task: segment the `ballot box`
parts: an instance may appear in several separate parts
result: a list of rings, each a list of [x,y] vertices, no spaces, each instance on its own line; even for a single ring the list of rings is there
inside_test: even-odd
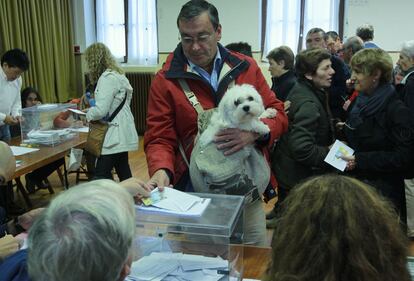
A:
[[[22,144],[33,145],[44,145],[53,146],[70,139],[77,137],[79,133],[69,128],[58,129],[54,127],[54,120],[61,112],[65,112],[70,108],[76,108],[76,104],[41,104],[33,107],[23,108],[21,114],[21,119],[20,124]],[[70,115],[69,118],[73,118]]]
[[[128,280],[240,280],[243,273],[243,213],[244,197],[219,194],[190,193],[202,198],[202,203],[208,203],[201,214],[194,213],[188,214],[162,213],[156,210],[149,211],[136,208],[136,237],[133,248],[134,256],[134,262],[131,268],[131,274]],[[180,279],[173,279],[176,277],[184,277]]]

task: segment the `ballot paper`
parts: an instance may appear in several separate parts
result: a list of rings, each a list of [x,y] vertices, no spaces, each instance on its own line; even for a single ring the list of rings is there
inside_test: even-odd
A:
[[[71,127],[70,130],[76,132],[84,133],[88,133],[89,131],[89,127],[78,127],[80,128]]]
[[[39,144],[52,145],[60,142],[74,137],[75,135],[70,129],[66,128],[65,129],[49,130],[31,130],[27,135],[27,139],[23,142],[28,143],[34,143]]]
[[[155,252],[132,263],[130,276],[128,276],[126,280],[135,281],[170,281],[185,280],[212,281],[218,281],[228,274],[228,261],[224,260],[220,257],[208,257],[197,255],[192,255],[180,253],[157,253]]]
[[[86,115],[86,113],[80,110],[72,108],[68,108],[68,110],[79,115]]]
[[[14,156],[18,156],[33,152],[40,150],[37,148],[32,148],[16,146],[10,146],[11,149]],[[21,161],[19,163],[15,162],[17,163],[15,164],[20,164]]]
[[[172,188],[165,187],[164,191],[160,192],[156,188],[151,193],[151,197],[148,199],[144,199],[144,205],[137,205],[136,207],[141,210],[158,212],[181,215],[194,216],[201,216],[211,200],[210,198],[203,198],[183,192],[176,190]]]
[[[351,156],[354,154],[354,150],[342,142],[338,140],[336,140],[325,158],[324,161],[341,171],[344,171],[346,167],[347,163],[348,162],[344,160],[340,157],[345,156]]]

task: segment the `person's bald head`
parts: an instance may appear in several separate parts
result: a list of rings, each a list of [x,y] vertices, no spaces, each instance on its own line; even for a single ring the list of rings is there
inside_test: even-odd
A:
[[[15,171],[16,165],[15,158],[8,144],[4,142],[0,141],[0,156],[1,154],[0,161],[0,185],[4,184],[11,179]]]

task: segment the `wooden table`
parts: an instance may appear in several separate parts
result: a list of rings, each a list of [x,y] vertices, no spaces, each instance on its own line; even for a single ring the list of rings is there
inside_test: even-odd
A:
[[[23,197],[28,207],[31,209],[32,205],[27,193],[20,180],[20,176],[21,176],[46,165],[66,156],[67,152],[72,148],[76,147],[81,148],[85,145],[87,137],[87,133],[79,133],[79,137],[77,137],[54,146],[38,146],[39,150],[34,152],[28,153],[20,156],[16,156],[16,160],[20,160],[20,166],[16,168],[15,175],[12,177],[16,180],[17,186]],[[21,141],[20,138],[15,138],[10,141],[10,145],[19,146]],[[68,184],[66,166],[64,163],[65,187],[67,188]]]
[[[244,271],[243,278],[256,279],[261,280],[265,273],[269,263],[271,261],[272,255],[271,253],[272,249],[266,247],[266,248],[250,246],[244,245],[244,260],[243,258],[244,265]]]

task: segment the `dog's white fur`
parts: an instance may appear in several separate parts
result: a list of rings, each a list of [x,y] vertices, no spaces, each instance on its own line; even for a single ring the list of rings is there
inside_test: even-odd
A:
[[[264,135],[270,131],[268,126],[258,118],[273,118],[277,113],[275,109],[271,108],[265,110],[261,96],[252,85],[246,84],[241,85],[236,85],[229,89],[224,95],[220,103],[216,112],[214,112],[207,128],[201,135],[199,140],[201,145],[205,146],[214,140],[216,134],[221,130],[227,128],[238,128],[242,130],[255,132]]]

